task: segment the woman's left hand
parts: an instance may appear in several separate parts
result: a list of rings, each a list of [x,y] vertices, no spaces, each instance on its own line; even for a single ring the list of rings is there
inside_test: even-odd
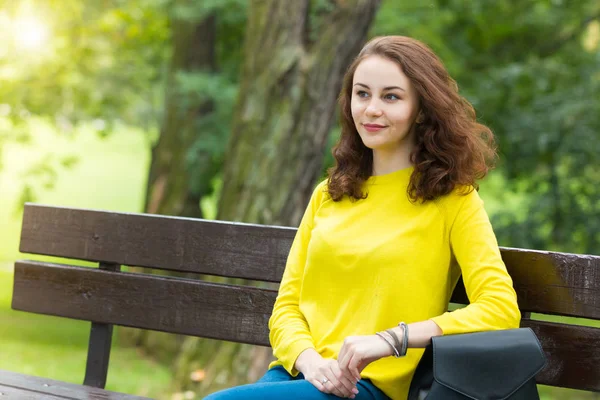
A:
[[[342,347],[338,355],[338,363],[343,375],[349,378],[357,381],[361,379],[360,373],[368,364],[381,358],[393,355],[393,351],[387,342],[377,335],[367,335],[365,336],[350,336],[345,339]]]

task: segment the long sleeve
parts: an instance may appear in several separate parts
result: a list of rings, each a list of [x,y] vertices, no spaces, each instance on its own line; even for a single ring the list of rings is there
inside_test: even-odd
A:
[[[269,337],[274,355],[291,375],[295,376],[299,373],[294,367],[295,362],[300,353],[306,349],[315,347],[307,322],[299,307],[299,298],[307,255],[307,250],[311,237],[314,216],[321,204],[325,195],[325,180],[315,188],[300,224],[289,253],[285,269],[273,311],[269,321],[270,332]]]
[[[516,294],[514,290],[512,280],[502,260],[495,235],[482,202],[477,192],[473,190],[458,201],[453,221],[450,228],[450,243],[452,251],[461,270],[466,290],[470,303],[467,307],[443,314],[432,319],[442,330],[444,334],[453,334],[502,329],[518,328],[520,320],[520,312],[518,308]]]

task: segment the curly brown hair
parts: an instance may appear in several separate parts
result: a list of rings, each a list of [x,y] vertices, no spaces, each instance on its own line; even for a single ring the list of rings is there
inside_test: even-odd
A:
[[[362,190],[363,184],[372,174],[373,151],[364,145],[356,129],[351,112],[351,102],[353,78],[358,65],[367,57],[377,55],[397,63],[414,87],[417,94],[422,121],[415,125],[415,146],[410,158],[414,168],[407,191],[411,200],[425,202],[445,195],[462,186],[478,189],[477,180],[483,178],[492,167],[497,157],[494,135],[489,128],[477,122],[474,107],[458,93],[458,86],[448,73],[441,61],[431,49],[420,41],[405,36],[387,36],[374,38],[366,44],[346,72],[338,101],[341,109],[341,137],[332,150],[336,165],[328,170],[328,192],[334,201],[339,201],[346,195],[355,200],[366,198]]]

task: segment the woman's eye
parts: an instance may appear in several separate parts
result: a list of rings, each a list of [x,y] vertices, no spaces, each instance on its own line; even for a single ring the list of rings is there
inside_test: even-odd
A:
[[[401,98],[394,94],[389,93],[391,94],[389,94],[385,95],[385,99],[390,100],[398,100]]]
[[[368,95],[368,93],[364,91],[360,90],[358,91],[357,92],[357,96],[361,98],[367,97]]]

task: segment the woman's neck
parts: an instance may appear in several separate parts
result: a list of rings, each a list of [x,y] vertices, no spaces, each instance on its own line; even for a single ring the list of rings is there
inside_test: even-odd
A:
[[[410,160],[410,155],[411,149],[404,147],[395,149],[394,151],[388,151],[381,149],[373,149],[373,162],[372,175],[374,176],[387,174],[396,171],[413,166]]]

